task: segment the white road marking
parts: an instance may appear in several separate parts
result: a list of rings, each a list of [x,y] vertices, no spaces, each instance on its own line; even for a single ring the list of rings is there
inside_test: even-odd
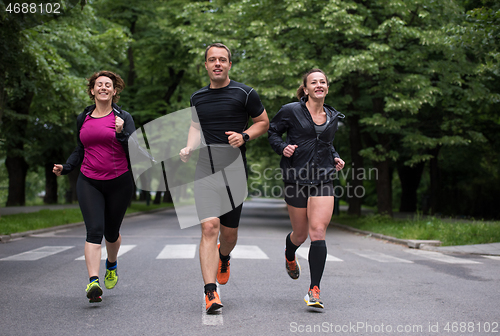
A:
[[[52,231],[44,233],[38,234],[32,234],[31,237],[37,237],[41,238],[48,237],[55,237],[57,234],[62,233],[70,230],[68,229],[59,229],[61,230]]]
[[[297,249],[296,254],[305,259],[308,260],[309,248],[309,247],[302,246]],[[343,260],[333,256],[329,254],[327,254],[327,258],[326,261],[333,261],[342,262]]]
[[[75,246],[45,246],[33,250],[14,255],[4,258],[0,259],[0,260],[13,261],[31,261],[38,260],[42,258],[62,252],[69,249],[73,248]]]
[[[197,244],[170,244],[165,246],[156,259],[191,259],[195,257]]]
[[[222,308],[221,308],[214,314],[207,314],[206,311],[206,306],[205,295],[203,295],[202,312],[202,324],[205,325],[223,325],[223,323]],[[219,298],[220,296],[220,292],[218,287],[216,292],[219,294]]]
[[[269,259],[269,258],[258,246],[254,245],[236,245],[232,252],[231,253],[231,258],[238,259]]]
[[[372,260],[385,263],[388,262],[409,263],[414,263],[411,261],[407,260],[388,255],[370,250],[363,250],[347,249],[345,250],[353,253],[359,256]]]
[[[493,256],[483,255],[483,257],[488,258],[494,260],[499,260],[500,262],[500,256]]]
[[[405,252],[418,256],[443,262],[453,264],[482,264],[479,262],[462,258],[460,258],[454,257],[437,252],[421,250],[409,249],[408,250],[404,250]]]
[[[138,245],[121,245],[117,256],[119,257],[136,247]],[[107,256],[107,251],[105,246],[101,248],[101,260],[106,260]],[[76,260],[85,260],[85,256],[82,256],[75,259]]]

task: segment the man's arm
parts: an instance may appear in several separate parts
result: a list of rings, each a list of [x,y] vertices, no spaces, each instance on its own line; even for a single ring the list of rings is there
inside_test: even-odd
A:
[[[251,140],[255,139],[262,135],[266,133],[269,127],[269,121],[267,113],[265,109],[258,117],[252,118],[253,123],[248,129],[243,132],[248,134]],[[237,148],[241,146],[245,143],[241,134],[233,131],[228,131],[224,134],[228,135],[228,139],[229,143],[233,148]]]
[[[197,148],[200,144],[201,139],[200,132],[200,124],[193,121],[191,121],[191,124],[189,130],[187,144],[185,148],[181,149],[180,154],[179,152],[180,157],[183,162],[187,162],[189,159],[191,155],[193,150]]]

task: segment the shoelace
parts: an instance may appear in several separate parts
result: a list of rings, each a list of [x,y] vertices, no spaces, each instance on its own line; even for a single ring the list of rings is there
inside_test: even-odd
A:
[[[221,270],[220,268],[221,273],[223,273],[227,272],[227,269],[229,265],[229,260],[225,261],[222,261],[221,259]]]
[[[295,261],[295,260],[290,262],[290,261],[287,260],[289,267],[291,271],[295,271],[296,269],[296,265],[297,265]]]
[[[315,286],[311,291],[312,295],[316,300],[320,300],[320,295],[319,297],[320,291],[318,288],[317,290]]]
[[[208,292],[207,294],[209,301],[211,301],[215,299],[215,296],[213,291]]]

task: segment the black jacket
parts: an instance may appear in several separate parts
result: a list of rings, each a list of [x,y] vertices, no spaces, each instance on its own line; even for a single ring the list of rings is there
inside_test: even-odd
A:
[[[307,97],[303,97],[299,102],[292,103],[284,105],[272,120],[268,132],[268,139],[273,150],[280,155],[282,155],[280,165],[284,182],[290,183],[309,184],[317,184],[327,181],[331,181],[336,171],[334,158],[339,156],[332,144],[336,132],[338,128],[339,119],[346,117],[329,105],[324,105],[326,112],[330,115],[330,120],[324,131],[319,135],[316,134],[313,120],[306,106]],[[288,144],[298,145],[294,153],[290,158],[283,156],[283,150]],[[283,142],[282,135],[286,133],[286,140]]]
[[[86,106],[84,111],[77,116],[77,146],[66,162],[63,166],[62,175],[66,175],[72,171],[82,163],[84,156],[84,147],[80,139],[80,131],[87,116],[95,109],[96,105]],[[130,162],[128,146],[128,141],[130,136],[135,130],[135,125],[132,116],[114,103],[112,103],[113,113],[124,120],[124,126],[121,133],[116,133],[116,138],[121,144],[126,153],[128,164],[130,170]]]

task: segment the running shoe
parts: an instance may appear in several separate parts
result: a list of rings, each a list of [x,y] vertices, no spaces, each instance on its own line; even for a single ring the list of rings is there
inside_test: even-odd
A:
[[[102,300],[101,296],[103,292],[102,289],[99,284],[98,280],[94,280],[87,285],[86,291],[86,295],[89,300],[90,304],[91,303],[101,302]]]
[[[222,261],[219,257],[219,264],[217,274],[217,280],[219,284],[223,285],[227,283],[230,275],[230,264],[229,259],[226,261]],[[220,242],[218,245],[218,250],[220,247]]]
[[[211,291],[207,293],[206,293],[205,297],[206,305],[206,312],[209,314],[216,312],[219,309],[223,307],[217,292],[215,291]]]
[[[118,277],[117,270],[116,268],[114,269],[106,269],[106,272],[104,282],[105,286],[107,289],[111,289],[114,288],[118,281]]]
[[[300,265],[297,259],[297,257],[292,261],[288,261],[288,260],[285,255],[286,265],[286,269],[288,274],[291,278],[295,280],[299,278],[301,270]]]
[[[321,301],[320,296],[320,291],[318,287],[314,285],[313,289],[309,289],[308,293],[304,298],[305,303],[306,301],[307,306],[319,308],[324,308],[323,302]]]

